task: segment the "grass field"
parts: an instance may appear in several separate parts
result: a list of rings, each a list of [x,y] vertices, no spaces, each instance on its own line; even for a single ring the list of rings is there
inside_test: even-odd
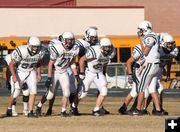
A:
[[[90,114],[94,106],[96,97],[88,97],[83,100],[82,101],[79,106],[79,111],[83,114],[80,116],[62,117],[58,115],[60,111],[61,98],[57,96],[55,103],[53,111],[53,116],[49,117],[29,118],[22,116],[22,101],[21,97],[18,97],[17,111],[20,115],[18,117],[14,117],[0,118],[0,132],[161,132],[165,131],[165,116],[163,117],[154,116],[150,115],[146,116],[137,116],[119,115],[117,110],[123,101],[123,97],[107,97],[106,101],[105,101],[104,105],[112,114],[100,117],[95,117]],[[169,116],[180,116],[180,98],[164,98],[164,105],[165,109],[169,112]],[[8,99],[7,97],[0,97],[0,113],[5,113],[7,105]],[[43,112],[46,112],[47,108],[47,102],[43,107]],[[152,103],[148,109],[151,113],[152,107]],[[36,99],[36,103],[40,99],[39,95]]]

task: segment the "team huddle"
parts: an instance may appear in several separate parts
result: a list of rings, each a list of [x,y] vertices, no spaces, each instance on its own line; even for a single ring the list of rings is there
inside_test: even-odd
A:
[[[91,115],[100,116],[111,113],[103,107],[103,103],[108,92],[106,76],[105,75],[107,65],[116,54],[116,51],[110,39],[105,37],[100,39],[98,37],[97,28],[91,27],[85,31],[84,39],[75,39],[73,32],[64,32],[58,37],[51,40],[48,46],[48,50],[42,47],[39,38],[35,37],[30,37],[26,45],[18,46],[11,54],[7,55],[5,59],[7,63],[9,74],[7,74],[7,87],[11,90],[11,94],[6,113],[7,116],[17,116],[16,107],[16,99],[22,90],[23,98],[23,112],[26,117],[38,117],[42,115],[42,107],[45,102],[49,100],[49,107],[46,113],[47,116],[52,115],[53,105],[57,92],[58,88],[62,88],[62,101],[60,115],[64,117],[71,115],[79,116],[78,106],[80,102],[87,94],[91,84],[93,81],[95,83],[98,92],[95,106]],[[175,45],[175,41],[171,35],[167,33],[161,33],[159,34],[152,32],[152,24],[148,21],[142,21],[138,27],[138,35],[140,43],[135,46],[132,55],[127,62],[128,81],[132,86],[132,90],[125,99],[123,104],[118,110],[120,114],[141,115],[148,113],[147,108],[152,98],[153,99],[154,107],[152,114],[157,115],[166,115],[169,113],[163,109],[162,104],[161,95],[163,88],[161,84],[162,74],[162,70],[166,63],[166,58],[172,58],[177,56],[178,50]],[[35,97],[37,93],[37,84],[41,79],[41,74],[42,60],[47,53],[47,51],[50,59],[47,66],[48,72],[48,76],[45,85],[47,91],[38,102],[35,106],[35,110],[34,110]],[[133,98],[137,97],[137,99],[130,110],[127,110],[128,105]],[[68,105],[70,109],[68,113]]]

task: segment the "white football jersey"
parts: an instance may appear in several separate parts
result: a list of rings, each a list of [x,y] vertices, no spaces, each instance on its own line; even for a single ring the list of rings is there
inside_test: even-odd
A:
[[[9,66],[10,63],[12,59],[11,56],[11,54],[7,54],[5,57],[5,60],[8,66]]]
[[[72,60],[75,56],[72,55],[72,53],[73,47],[71,50],[67,51],[63,46],[62,42],[57,39],[55,40],[53,40],[49,46],[50,55],[50,59],[55,61],[54,65],[55,67],[55,71],[60,72],[58,73],[62,73],[66,71],[67,71],[67,69],[69,66]]]
[[[146,47],[152,48],[151,49],[149,53],[145,58],[146,59],[146,63],[156,63],[160,62],[160,54],[159,52],[160,44],[158,35],[152,32],[153,33],[150,33],[144,36],[143,41],[143,42],[145,46]]]
[[[85,55],[87,59],[88,70],[94,73],[98,73],[103,71],[103,69],[104,65],[108,64],[108,63],[110,60],[109,56],[103,56],[103,54],[102,54],[100,45],[94,45],[96,46],[91,46],[87,48],[87,51]]]
[[[143,53],[141,47],[141,46],[142,45],[138,44],[134,47],[132,54],[132,56],[136,62],[137,61],[139,60],[142,55],[143,57]]]
[[[11,56],[12,60],[16,61],[18,64],[18,68],[16,69],[23,71],[31,71],[35,69],[36,67],[37,69],[37,64],[39,61],[40,60],[43,58],[45,52],[41,50],[40,51],[39,53],[32,56],[28,48],[28,45],[24,45],[20,46],[14,50],[11,54]]]
[[[89,47],[90,45],[91,44],[86,41],[82,39],[78,39],[75,41],[75,45],[78,45],[80,47],[81,46],[85,48]]]

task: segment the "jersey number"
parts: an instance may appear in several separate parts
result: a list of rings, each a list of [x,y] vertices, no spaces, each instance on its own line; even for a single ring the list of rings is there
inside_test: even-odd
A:
[[[94,69],[98,69],[102,67],[102,64],[98,64],[93,66]]]
[[[24,63],[20,66],[25,69],[29,68],[33,68],[37,67],[37,63],[27,64],[29,63]]]
[[[58,66],[61,67],[64,65],[65,66],[69,63],[71,59],[69,58],[63,58],[61,62],[58,63]]]

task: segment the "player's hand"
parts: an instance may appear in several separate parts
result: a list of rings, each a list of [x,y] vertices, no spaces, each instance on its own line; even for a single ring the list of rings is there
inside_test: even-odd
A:
[[[128,82],[129,84],[133,84],[133,76],[134,75],[130,74],[128,76]]]
[[[84,80],[85,77],[85,73],[79,73],[79,78],[82,80]]]
[[[45,85],[48,89],[52,83],[52,77],[48,77],[48,78],[45,83]]]
[[[17,79],[16,75],[12,75],[12,79],[14,83],[18,80]]]

